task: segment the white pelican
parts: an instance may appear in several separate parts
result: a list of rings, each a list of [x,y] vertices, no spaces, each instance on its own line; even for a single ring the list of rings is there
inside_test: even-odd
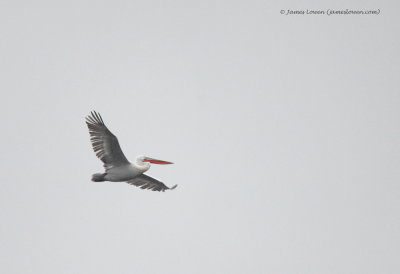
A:
[[[134,163],[130,163],[123,154],[117,139],[108,129],[104,123],[102,118],[99,113],[93,111],[90,115],[86,117],[86,123],[88,127],[91,138],[90,137],[93,149],[99,159],[104,163],[105,173],[97,173],[92,175],[92,181],[97,182],[107,181],[116,182],[126,182],[129,184],[154,191],[160,191],[171,190],[177,187],[177,184],[170,188],[161,182],[151,177],[144,174],[150,167],[150,163],[157,164],[172,164],[174,163],[143,156],[139,156]]]

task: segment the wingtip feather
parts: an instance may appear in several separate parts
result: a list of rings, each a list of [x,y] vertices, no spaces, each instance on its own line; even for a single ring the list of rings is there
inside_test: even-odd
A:
[[[175,185],[168,189],[171,190],[175,189],[178,185],[177,184]]]

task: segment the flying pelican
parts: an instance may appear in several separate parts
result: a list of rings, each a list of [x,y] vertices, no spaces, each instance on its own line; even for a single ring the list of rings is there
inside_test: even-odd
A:
[[[144,174],[150,167],[150,163],[155,164],[172,164],[174,163],[143,156],[139,156],[133,164],[129,162],[124,155],[117,139],[108,129],[104,123],[102,118],[98,112],[94,111],[90,115],[86,117],[86,123],[88,127],[92,146],[97,157],[104,163],[105,173],[97,173],[92,175],[92,182],[99,182],[107,181],[116,182],[126,182],[129,184],[154,191],[162,191],[176,189],[177,184],[170,188],[161,182],[151,177]]]

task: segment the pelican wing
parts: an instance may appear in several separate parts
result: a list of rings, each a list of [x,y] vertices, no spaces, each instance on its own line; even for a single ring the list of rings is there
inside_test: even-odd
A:
[[[137,186],[143,189],[148,189],[154,191],[162,191],[175,189],[178,185],[174,185],[174,186],[170,188],[161,182],[151,177],[144,174],[142,174],[139,176],[126,182],[129,184]]]
[[[97,156],[104,164],[105,169],[107,170],[113,167],[129,164],[129,162],[126,158],[121,149],[117,138],[110,132],[104,123],[100,114],[94,111],[90,115],[86,117],[86,123],[88,127],[90,135],[90,139],[92,144],[93,149]]]

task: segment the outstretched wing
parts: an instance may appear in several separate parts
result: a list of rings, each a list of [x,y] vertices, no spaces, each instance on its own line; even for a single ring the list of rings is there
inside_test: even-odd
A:
[[[141,175],[135,178],[128,181],[126,182],[129,184],[137,186],[143,189],[148,189],[154,191],[162,191],[175,189],[178,185],[174,185],[174,186],[170,188],[161,182],[151,177],[144,174],[141,174]]]
[[[86,123],[88,127],[91,138],[90,138],[92,145],[94,151],[99,159],[103,161],[105,169],[107,170],[113,167],[129,164],[129,162],[124,155],[120,147],[118,140],[108,129],[105,125],[99,113],[93,111],[90,115],[86,117]]]

